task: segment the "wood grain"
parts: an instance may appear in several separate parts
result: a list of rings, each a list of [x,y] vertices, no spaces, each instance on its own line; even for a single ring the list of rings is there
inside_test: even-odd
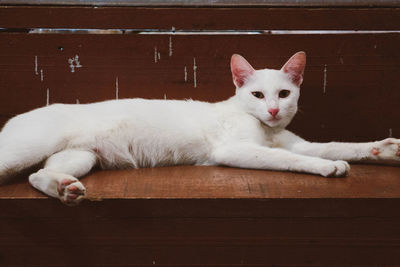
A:
[[[247,6],[293,6],[297,7],[318,6],[331,6],[335,7],[346,6],[369,7],[386,7],[390,6],[392,7],[399,6],[398,2],[394,0],[364,0],[358,1],[336,0],[295,0],[297,1],[289,0],[258,0],[244,1],[222,0],[215,0],[211,1],[205,0],[196,0],[192,1],[182,0],[152,0],[150,1],[136,0],[70,0],[66,1],[44,0],[2,0],[2,4],[33,5],[71,5],[94,6],[162,6],[166,7],[171,6],[173,7],[178,6],[182,7],[195,6],[212,6],[216,7]]]
[[[278,199],[287,198],[291,199],[348,198],[400,198],[400,168],[388,166],[364,165],[353,165],[350,175],[346,178],[329,179],[318,176],[298,173],[243,169],[222,167],[179,166],[123,170],[101,171],[96,171],[84,178],[83,182],[87,188],[89,200],[126,199],[249,199]],[[0,187],[0,199],[47,199],[43,195],[30,187],[26,180],[19,179],[13,183]]]
[[[0,188],[0,264],[4,266],[149,266],[155,264],[163,266],[283,266],[396,266],[400,261],[400,217],[397,211],[400,204],[399,168],[368,165],[353,165],[350,177],[329,179],[305,174],[237,169],[221,167],[202,167],[186,166],[145,169],[95,172],[83,179],[91,199],[74,208],[64,206],[57,200],[44,197],[29,186],[25,179]]]
[[[39,28],[66,28],[71,29],[78,28],[101,29],[141,29],[170,30],[174,28],[178,30],[255,30],[400,30],[400,8],[369,8],[365,9],[357,8],[253,8],[156,8],[136,7],[138,8],[114,7],[110,8],[104,7],[93,8],[89,7],[67,7],[13,6],[0,6],[0,27],[14,29]]]
[[[391,132],[393,136],[399,136],[400,126],[396,111],[400,100],[400,90],[398,80],[400,73],[399,34],[323,35],[225,35],[205,36],[199,35],[179,36],[157,35],[41,35],[2,33],[0,40],[0,118],[2,123],[13,116],[45,105],[49,88],[49,103],[87,103],[116,98],[117,78],[119,98],[138,97],[163,99],[191,99],[214,102],[226,99],[235,93],[229,68],[230,56],[234,53],[241,53],[257,68],[280,68],[293,53],[302,50],[307,52],[308,59],[299,106],[300,110],[289,128],[306,139],[317,141],[368,141],[386,138]],[[77,55],[83,67],[71,72],[69,60]],[[196,61],[196,88],[194,84],[194,61]],[[35,56],[37,60],[37,74],[35,74]],[[170,39],[172,55],[169,56]],[[188,78],[185,82],[185,67]],[[41,81],[41,70],[43,70],[43,81]]]
[[[229,97],[234,91],[229,70],[229,59],[232,53],[241,53],[257,68],[279,68],[295,51],[304,50],[309,54],[299,111],[290,128],[305,138],[317,141],[364,141],[385,138],[391,133],[399,138],[400,128],[397,109],[400,102],[399,74],[400,70],[400,35],[396,33],[367,34],[275,35],[201,35],[71,34],[26,34],[28,28],[148,29],[159,30],[254,30],[400,30],[399,9],[377,8],[358,9],[347,8],[111,8],[27,6],[0,6],[0,108],[0,125],[14,115],[45,105],[48,91],[50,103],[87,103],[115,98],[117,83],[119,98],[134,97],[181,99],[189,98],[215,102]],[[102,266],[333,266],[400,266],[400,168],[387,166],[353,165],[349,177],[330,179],[305,174],[215,167],[178,166],[148,169],[108,171],[94,171],[82,180],[88,191],[88,199],[76,208],[67,207],[35,190],[27,182],[28,172],[0,189],[0,266]],[[82,67],[71,71],[69,59],[74,59],[77,54]],[[82,4],[111,4],[107,1],[78,1]],[[112,4],[135,4],[139,1],[114,1]],[[374,1],[373,5],[396,4],[390,1]],[[213,1],[218,5],[231,5],[231,1]],[[196,87],[194,87],[194,60],[196,64]],[[371,1],[356,1],[359,5],[371,4]],[[327,4],[346,3],[330,0]],[[320,0],[307,3],[321,5]],[[265,4],[272,1],[252,1]]]

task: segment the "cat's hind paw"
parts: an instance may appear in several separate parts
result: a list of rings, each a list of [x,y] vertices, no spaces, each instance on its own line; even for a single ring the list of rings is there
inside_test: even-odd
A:
[[[65,204],[71,206],[77,205],[78,204],[84,199],[86,190],[82,183],[77,179],[72,177],[70,178],[65,178],[60,181],[58,185],[57,190],[59,195],[59,199]]]
[[[71,206],[76,205],[82,201],[85,197],[86,190],[82,183],[76,178],[70,175],[45,169],[42,169],[37,172],[30,175],[29,180],[32,186],[44,193],[52,197],[58,198],[65,204]]]
[[[344,177],[349,173],[350,169],[350,165],[345,161],[339,160],[335,160],[337,161],[332,161],[322,167],[320,174],[325,177]]]

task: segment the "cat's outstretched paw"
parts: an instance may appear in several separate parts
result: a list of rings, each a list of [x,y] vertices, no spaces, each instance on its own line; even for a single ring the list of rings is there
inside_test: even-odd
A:
[[[77,179],[72,177],[70,178],[65,178],[60,181],[57,187],[57,190],[59,195],[59,199],[65,204],[71,206],[77,205],[78,204],[84,199],[86,190],[82,183]]]
[[[78,179],[70,175],[53,171],[46,169],[42,169],[37,172],[30,175],[29,180],[32,186],[44,193],[52,197],[59,198],[64,204],[72,206],[76,205],[84,199],[86,189]]]
[[[343,177],[347,175],[350,170],[350,165],[345,161],[339,160],[335,160],[337,161],[331,161],[327,164],[321,168],[321,170],[320,174],[325,177]]]
[[[390,138],[388,138],[377,142],[376,141],[374,147],[372,148],[371,152],[373,159],[381,160],[386,161],[396,162],[400,163],[400,139]]]

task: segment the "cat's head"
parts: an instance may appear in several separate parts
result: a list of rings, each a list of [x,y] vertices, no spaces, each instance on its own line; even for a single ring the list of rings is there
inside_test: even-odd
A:
[[[303,75],[306,62],[306,54],[303,52],[298,52],[287,61],[280,70],[268,69],[255,70],[241,55],[234,54],[231,59],[231,69],[234,83],[236,87],[236,97],[246,112],[252,115],[268,126],[275,128],[283,128],[287,126],[297,112],[297,104],[300,93],[300,86],[303,80]]]

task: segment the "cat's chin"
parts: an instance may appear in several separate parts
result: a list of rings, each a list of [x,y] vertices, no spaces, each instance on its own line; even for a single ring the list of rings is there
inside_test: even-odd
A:
[[[268,119],[263,121],[263,123],[267,126],[271,128],[277,128],[281,129],[286,127],[288,125],[288,121],[286,119],[282,118],[275,118],[273,119]]]
[[[275,118],[273,119],[269,119],[265,121],[264,120],[264,124],[272,128],[279,127],[281,123],[281,119],[277,119]]]

